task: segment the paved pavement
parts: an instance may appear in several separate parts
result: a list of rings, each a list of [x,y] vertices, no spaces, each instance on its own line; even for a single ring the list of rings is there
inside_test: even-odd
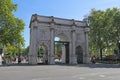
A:
[[[33,65],[35,66],[29,65],[20,65],[4,66],[0,66],[0,80],[120,80],[120,65],[114,64],[115,65],[107,64],[81,64],[79,65]]]

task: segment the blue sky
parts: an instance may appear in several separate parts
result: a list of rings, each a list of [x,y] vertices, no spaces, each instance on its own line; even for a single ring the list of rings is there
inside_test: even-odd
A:
[[[23,33],[23,35],[25,39],[26,43],[25,41],[25,46],[28,46],[29,44],[30,35],[29,34],[29,26],[31,15],[36,13],[36,14],[48,16],[52,16],[64,18],[73,19],[81,20],[83,19],[85,15],[89,14],[89,13],[92,8],[104,10],[108,8],[116,7],[120,7],[120,0],[13,0],[14,3],[18,4],[18,10],[14,13],[16,17],[18,17],[24,20],[25,24],[25,29]]]

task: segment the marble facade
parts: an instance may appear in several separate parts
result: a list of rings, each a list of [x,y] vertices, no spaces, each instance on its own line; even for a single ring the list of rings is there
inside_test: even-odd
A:
[[[37,51],[38,53],[38,47],[40,46],[44,46],[46,49],[47,54],[48,64],[55,64],[54,59],[55,58],[54,51],[54,40],[56,36],[60,36],[63,42],[64,41],[69,42],[69,64],[77,64],[77,55],[83,54],[82,57],[83,61],[81,62],[85,63],[89,63],[90,61],[88,45],[88,29],[89,29],[86,22],[82,21],[80,21],[72,19],[67,19],[59,18],[51,16],[43,16],[35,14],[33,15],[32,15],[30,23],[30,39],[29,56],[28,54],[29,60],[29,64],[37,64],[38,62],[37,60],[38,56]],[[80,54],[76,54],[76,49],[79,45],[81,49],[82,49]],[[77,53],[79,53],[78,51]]]

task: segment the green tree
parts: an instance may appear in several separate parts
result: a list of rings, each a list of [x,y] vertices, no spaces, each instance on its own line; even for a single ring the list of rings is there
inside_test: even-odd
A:
[[[58,42],[59,43],[55,43],[55,54],[58,54],[62,52],[61,49],[62,44]]]
[[[102,60],[102,56],[103,52],[109,53],[112,52],[116,45],[116,41],[117,43],[120,38],[120,22],[119,24],[120,20],[120,9],[118,8],[109,8],[107,9],[103,11],[104,10],[100,10],[92,9],[90,13],[90,15],[84,20],[88,20],[87,21],[91,29],[89,36],[90,34],[90,47],[91,53],[95,53],[99,52]]]
[[[28,55],[29,51],[29,46],[25,48],[24,49],[23,54],[26,55]]]
[[[106,45],[105,44],[105,39],[104,38],[106,34],[104,21],[105,13],[105,12],[100,10],[92,9],[92,10],[88,19],[90,28],[91,28],[90,37],[91,35],[90,42],[90,43],[92,51],[93,51],[97,50],[95,51],[100,52],[100,55],[102,55],[102,52],[103,50]]]
[[[113,20],[112,21],[111,33],[113,36],[112,36],[112,42],[114,42],[114,45],[116,45],[116,47],[118,46],[118,43],[120,39],[120,9],[119,8],[112,8],[112,9],[109,9],[111,11],[111,14],[114,14],[112,16],[113,17]],[[116,44],[117,44],[117,45]]]
[[[22,33],[24,29],[24,27],[25,25],[23,20],[15,17],[13,13],[13,12],[17,10],[17,4],[15,4],[11,1],[13,0],[0,0],[0,46],[6,48],[7,48],[9,44],[9,48],[12,48],[13,46],[17,48],[18,50],[19,48],[18,52],[21,52],[19,51],[24,45],[24,39]],[[12,49],[8,49],[11,50],[13,53]],[[9,50],[8,52],[10,52]]]
[[[8,44],[7,45],[5,49],[6,49],[6,54],[10,56],[15,57],[17,56],[17,48],[15,46]]]
[[[92,9],[89,16],[85,19],[83,20],[86,20],[88,23],[91,29],[89,36],[90,34],[90,48],[91,52],[99,52],[101,57],[102,60],[102,53],[105,52],[107,53],[108,51],[109,53],[113,51],[114,48],[118,46],[119,45],[115,45],[119,42],[120,38],[120,22],[119,24],[120,20],[120,9],[118,8],[109,8],[105,10],[103,11],[104,10],[100,10]]]

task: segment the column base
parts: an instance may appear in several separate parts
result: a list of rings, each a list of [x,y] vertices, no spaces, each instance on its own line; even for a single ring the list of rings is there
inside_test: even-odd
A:
[[[77,64],[77,59],[75,55],[74,56],[72,55],[71,57],[70,64]]]
[[[49,64],[55,64],[54,57],[52,56],[50,56],[50,59]]]
[[[30,64],[34,64],[32,65],[37,64],[37,57],[33,55],[29,55],[29,59],[28,63]]]
[[[90,60],[90,56],[87,55],[83,57],[83,63],[87,64],[91,63]]]
[[[0,65],[2,65],[2,56],[0,54]]]

